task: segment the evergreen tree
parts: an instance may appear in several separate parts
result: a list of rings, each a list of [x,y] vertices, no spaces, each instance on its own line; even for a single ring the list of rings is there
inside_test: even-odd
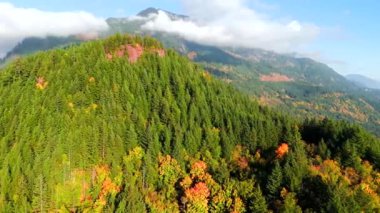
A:
[[[281,184],[282,186],[283,177],[282,170],[280,164],[278,160],[276,160],[274,164],[274,166],[271,173],[268,178],[266,186],[269,196],[272,200],[278,197],[280,188]]]
[[[253,194],[251,199],[249,202],[249,209],[251,212],[264,213],[268,211],[267,206],[267,204],[265,198],[262,193],[260,186],[258,186],[254,189]]]

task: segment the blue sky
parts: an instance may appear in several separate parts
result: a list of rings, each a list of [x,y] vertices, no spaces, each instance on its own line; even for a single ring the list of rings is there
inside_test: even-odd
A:
[[[376,79],[380,79],[380,69],[378,65],[380,64],[380,23],[380,1],[374,0],[335,0],[331,1],[325,0],[283,0],[279,1],[271,0],[235,0],[242,2],[251,9],[272,20],[296,20],[301,23],[305,23],[314,25],[318,27],[319,31],[318,35],[301,48],[301,54],[319,60],[328,64],[342,74],[357,73],[362,74]],[[107,18],[108,17],[123,17],[135,14],[141,10],[151,6],[179,13],[189,14],[190,13],[184,0],[148,0],[132,1],[126,0],[122,1],[100,0],[72,0],[58,1],[36,0],[32,1],[28,0],[13,0],[8,2],[16,7],[35,8],[45,11],[59,12],[66,11],[85,11],[93,14],[97,17]],[[293,50],[299,52],[299,47]],[[218,2],[225,2],[221,0]]]
[[[55,0],[51,1],[45,0],[13,0],[9,1],[5,1],[13,4],[19,7],[36,8],[47,11],[52,11],[56,12],[61,11],[70,11],[81,10],[93,13],[94,15],[106,18],[109,17],[120,17],[132,15],[148,7],[155,7],[177,12],[177,11],[181,11],[181,7],[180,0],[140,0],[136,1],[128,0]]]

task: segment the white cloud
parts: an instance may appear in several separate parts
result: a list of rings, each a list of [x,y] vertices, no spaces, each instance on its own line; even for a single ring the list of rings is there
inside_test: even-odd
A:
[[[107,29],[107,24],[104,19],[98,18],[89,13],[80,11],[76,12],[51,12],[30,8],[19,8],[9,3],[0,3],[0,58],[8,51],[24,38],[31,36],[44,37],[48,35],[63,36],[100,31],[101,30]]]
[[[193,19],[189,20],[172,20],[162,11],[150,19],[143,27],[143,29],[154,31],[162,31],[177,34],[189,40],[205,44],[227,46],[255,47],[273,50],[281,52],[297,51],[317,37],[320,32],[320,28],[312,24],[303,23],[297,20],[288,20],[286,21],[273,19],[257,12],[249,7],[247,0],[182,0],[186,13]]]

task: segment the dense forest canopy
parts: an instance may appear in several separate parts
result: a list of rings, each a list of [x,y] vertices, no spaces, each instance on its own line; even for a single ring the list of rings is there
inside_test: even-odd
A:
[[[207,72],[172,50],[166,50],[153,38],[124,35],[116,35],[107,39],[84,43],[78,46],[42,52],[16,60],[0,71],[0,208],[5,212],[49,212],[53,211],[68,212],[238,212],[380,212],[380,140],[357,125],[325,119],[310,119],[301,121],[261,106],[250,98],[224,83],[215,79]]]

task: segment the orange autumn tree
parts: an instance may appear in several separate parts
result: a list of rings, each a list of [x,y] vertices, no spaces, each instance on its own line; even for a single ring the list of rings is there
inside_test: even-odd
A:
[[[190,176],[186,176],[181,182],[180,184],[184,191],[184,196],[180,199],[183,205],[187,212],[208,212],[208,205],[210,194],[210,190],[207,184],[213,184],[214,182],[211,176],[206,172],[207,168],[207,164],[202,161],[197,161],[192,164],[190,172]]]
[[[182,199],[182,203],[183,201],[187,210],[187,212],[207,212],[208,210],[208,199],[210,195],[210,191],[206,184],[203,182],[199,182],[194,185],[194,186],[189,188],[185,190],[185,195]]]
[[[287,152],[288,154],[289,148],[288,144],[284,143],[283,143],[276,149],[275,154],[276,152],[276,158],[279,159],[283,157]]]
[[[117,178],[111,179],[111,173],[110,169],[108,165],[100,165],[95,167],[92,176],[93,185],[91,190],[90,191],[92,195],[91,197],[95,198],[92,209],[100,211],[107,205],[107,201],[110,196],[116,196],[118,192],[119,193],[121,189],[120,185],[121,185],[120,181],[121,182],[120,178]]]

